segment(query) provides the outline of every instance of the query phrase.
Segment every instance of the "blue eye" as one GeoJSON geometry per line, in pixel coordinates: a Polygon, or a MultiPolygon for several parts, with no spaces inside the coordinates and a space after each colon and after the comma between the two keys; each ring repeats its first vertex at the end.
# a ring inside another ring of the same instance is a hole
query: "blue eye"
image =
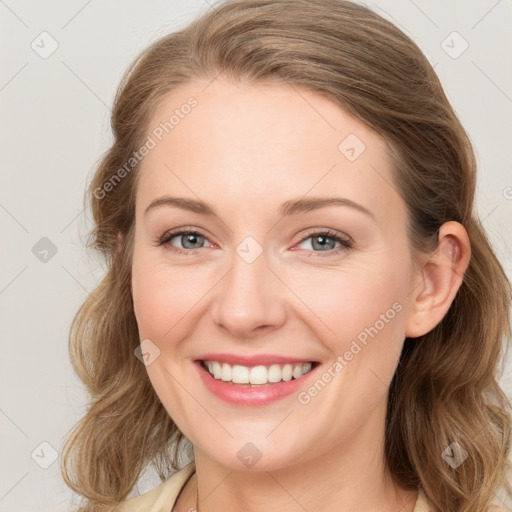
{"type": "Polygon", "coordinates": [[[204,247],[204,242],[208,239],[199,232],[194,230],[180,230],[182,231],[170,232],[163,235],[159,242],[159,245],[165,245],[168,249],[180,254],[190,254],[194,248],[195,249],[204,247]],[[171,243],[171,241],[176,238],[182,243],[182,248],[178,247],[171,243]]]}
{"type": "MultiPolygon", "coordinates": [[[[351,242],[348,238],[343,238],[333,231],[328,230],[323,232],[316,232],[302,239],[301,244],[311,239],[311,245],[314,250],[311,252],[321,252],[328,253],[325,255],[330,255],[340,252],[340,250],[347,250],[353,247],[351,242]],[[339,247],[334,247],[338,243],[339,247]]],[[[324,256],[324,254],[320,254],[319,256],[324,256]]]]}
{"type": "MultiPolygon", "coordinates": [[[[206,247],[205,243],[208,239],[199,231],[195,229],[182,229],[177,231],[167,232],[159,239],[158,244],[175,253],[189,256],[193,256],[194,250],[206,247]],[[176,238],[182,246],[177,246],[171,241],[176,238]]],[[[311,233],[300,241],[300,245],[310,239],[312,240],[311,245],[313,249],[306,249],[308,252],[322,257],[335,255],[343,251],[347,251],[353,248],[353,243],[349,238],[340,236],[337,232],[330,230],[324,230],[311,233]],[[338,247],[334,246],[339,243],[338,247]]]]}

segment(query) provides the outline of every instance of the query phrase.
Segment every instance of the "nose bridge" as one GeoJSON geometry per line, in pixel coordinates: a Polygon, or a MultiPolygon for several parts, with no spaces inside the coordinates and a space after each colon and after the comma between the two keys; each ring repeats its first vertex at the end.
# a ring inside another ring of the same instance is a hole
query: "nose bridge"
{"type": "Polygon", "coordinates": [[[241,337],[248,336],[259,327],[276,327],[284,322],[284,307],[276,278],[267,266],[269,263],[266,251],[251,237],[247,237],[233,252],[231,260],[231,268],[223,280],[222,287],[217,297],[215,310],[216,322],[231,332],[234,336],[241,337]]]}

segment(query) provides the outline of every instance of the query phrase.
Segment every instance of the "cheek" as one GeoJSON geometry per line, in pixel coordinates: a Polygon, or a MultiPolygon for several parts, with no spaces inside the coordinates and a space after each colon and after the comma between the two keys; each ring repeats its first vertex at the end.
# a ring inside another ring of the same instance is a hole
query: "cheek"
{"type": "Polygon", "coordinates": [[[182,325],[186,324],[186,316],[193,308],[205,291],[198,287],[200,280],[197,272],[193,274],[185,268],[172,268],[160,260],[156,260],[149,255],[139,254],[135,250],[133,259],[132,276],[132,285],[134,308],[141,338],[150,338],[156,341],[166,337],[172,329],[175,336],[182,325]]]}
{"type": "Polygon", "coordinates": [[[393,304],[400,300],[400,294],[396,292],[402,288],[402,283],[396,280],[402,278],[391,268],[382,263],[374,266],[362,265],[347,267],[342,270],[325,268],[320,271],[311,272],[309,276],[305,274],[292,276],[290,282],[296,283],[293,290],[317,319],[316,322],[323,333],[327,333],[327,338],[332,339],[332,348],[339,352],[346,349],[345,345],[355,338],[367,328],[378,322],[377,327],[381,327],[380,316],[385,315],[387,320],[393,320],[386,323],[386,331],[391,331],[388,327],[397,317],[396,313],[397,305],[393,310],[393,304]]]}

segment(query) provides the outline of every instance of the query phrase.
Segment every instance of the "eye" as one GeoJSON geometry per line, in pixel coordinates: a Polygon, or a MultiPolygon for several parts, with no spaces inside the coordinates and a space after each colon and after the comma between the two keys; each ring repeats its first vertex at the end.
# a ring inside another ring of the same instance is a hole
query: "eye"
{"type": "Polygon", "coordinates": [[[198,249],[206,246],[204,244],[207,239],[202,233],[194,229],[183,229],[175,231],[167,232],[159,239],[158,244],[163,246],[172,251],[181,254],[189,255],[193,252],[193,249],[198,249]],[[181,245],[177,245],[172,241],[176,238],[176,242],[181,245]]]}
{"type": "MultiPolygon", "coordinates": [[[[175,253],[190,256],[195,252],[194,249],[198,249],[206,247],[204,243],[208,240],[204,234],[196,229],[182,229],[167,232],[158,239],[158,244],[175,253]],[[176,243],[172,241],[176,239],[176,243]]],[[[313,232],[309,234],[301,240],[300,245],[310,240],[312,249],[305,249],[318,256],[331,256],[351,249],[353,244],[350,238],[342,236],[335,231],[327,230],[313,232]]]]}
{"type": "Polygon", "coordinates": [[[301,244],[311,240],[310,246],[312,247],[311,253],[325,253],[327,254],[316,254],[319,256],[330,256],[351,249],[353,245],[352,241],[347,237],[343,237],[335,231],[329,230],[320,231],[311,233],[309,235],[302,239],[301,244]],[[336,243],[340,244],[336,247],[335,247],[336,243]]]}

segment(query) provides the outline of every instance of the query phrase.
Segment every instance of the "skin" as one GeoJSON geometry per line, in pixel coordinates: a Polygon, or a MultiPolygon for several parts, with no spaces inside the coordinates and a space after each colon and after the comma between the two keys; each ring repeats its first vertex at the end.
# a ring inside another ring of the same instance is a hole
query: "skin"
{"type": "Polygon", "coordinates": [[[155,128],[193,95],[199,103],[142,161],[136,199],[136,216],[132,276],[132,294],[141,340],[150,339],[161,353],[147,368],[150,380],[167,411],[194,446],[197,474],[189,480],[173,510],[184,511],[195,506],[196,488],[199,482],[200,510],[264,512],[308,510],[413,511],[418,491],[394,487],[384,460],[384,429],[388,390],[405,337],[418,337],[434,328],[445,315],[459,287],[470,257],[470,244],[464,227],[449,221],[440,230],[438,251],[413,260],[406,233],[407,207],[392,185],[392,171],[384,138],[334,103],[312,91],[283,84],[253,85],[218,78],[212,83],[196,81],[171,92],[157,110],[150,125],[155,128]],[[303,406],[293,394],[261,408],[240,407],[220,401],[203,386],[191,361],[207,352],[290,355],[320,362],[325,372],[364,328],[374,324],[397,301],[403,307],[315,398],[303,406]],[[277,213],[282,203],[296,198],[345,197],[369,209],[373,217],[348,206],[331,206],[282,218],[277,213]],[[167,195],[203,200],[213,206],[217,215],[208,216],[167,205],[145,210],[152,201],[167,195]],[[189,245],[186,237],[176,236],[165,246],[157,243],[165,232],[179,227],[198,228],[206,235],[189,245]],[[355,134],[367,147],[355,161],[348,160],[337,147],[349,134],[355,134]],[[248,263],[235,252],[238,245],[250,234],[264,250],[254,262],[248,263]],[[329,241],[325,250],[316,242],[326,228],[353,239],[354,247],[335,252],[340,243],[329,241]],[[247,468],[236,454],[249,441],[263,454],[255,466],[247,468]],[[169,246],[189,251],[189,255],[172,253],[169,246]]]}

